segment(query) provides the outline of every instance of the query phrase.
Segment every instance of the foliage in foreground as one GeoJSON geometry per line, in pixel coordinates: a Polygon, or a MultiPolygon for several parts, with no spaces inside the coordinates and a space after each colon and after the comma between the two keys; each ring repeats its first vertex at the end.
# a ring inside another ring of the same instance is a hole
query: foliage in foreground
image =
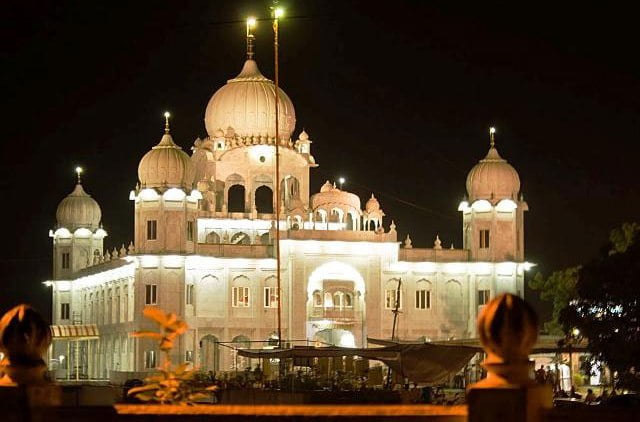
{"type": "Polygon", "coordinates": [[[603,250],[597,258],[584,265],[578,272],[575,286],[576,296],[560,313],[560,319],[566,332],[575,328],[579,329],[580,335],[588,338],[588,348],[593,357],[593,362],[602,362],[615,372],[618,386],[636,390],[640,389],[640,234],[640,224],[624,224],[621,229],[612,231],[609,247],[603,250]]]}
{"type": "Polygon", "coordinates": [[[128,390],[128,395],[131,395],[144,402],[157,402],[163,404],[192,404],[199,400],[207,399],[218,387],[210,386],[203,389],[196,386],[194,379],[196,371],[188,369],[189,363],[183,363],[174,367],[171,361],[170,353],[177,338],[188,330],[187,324],[172,313],[166,313],[155,307],[146,307],[143,312],[144,316],[156,322],[160,327],[159,332],[149,331],[140,331],[132,333],[133,337],[153,338],[159,340],[159,348],[163,353],[164,357],[158,374],[152,375],[145,379],[145,385],[128,390]]]}

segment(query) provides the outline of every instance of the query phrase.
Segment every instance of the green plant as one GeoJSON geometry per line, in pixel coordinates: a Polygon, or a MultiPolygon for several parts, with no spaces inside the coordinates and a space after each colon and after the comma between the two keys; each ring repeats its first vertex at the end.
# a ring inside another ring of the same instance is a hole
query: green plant
{"type": "Polygon", "coordinates": [[[187,331],[188,325],[175,314],[171,313],[166,313],[155,307],[146,307],[143,312],[144,316],[156,322],[160,327],[160,332],[148,331],[138,331],[130,334],[134,337],[150,338],[159,340],[159,347],[164,355],[159,372],[146,378],[143,386],[133,388],[127,393],[144,402],[157,402],[163,404],[192,404],[196,401],[209,398],[212,393],[217,390],[217,386],[210,386],[203,389],[193,382],[197,371],[188,369],[189,363],[182,363],[174,367],[171,361],[170,353],[174,346],[175,340],[187,331]]]}

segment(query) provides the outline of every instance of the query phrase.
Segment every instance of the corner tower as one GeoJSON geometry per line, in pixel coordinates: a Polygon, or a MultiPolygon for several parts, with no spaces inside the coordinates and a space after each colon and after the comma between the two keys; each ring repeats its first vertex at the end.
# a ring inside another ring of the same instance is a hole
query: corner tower
{"type": "Polygon", "coordinates": [[[463,214],[463,237],[464,249],[470,250],[472,260],[494,262],[505,261],[524,262],[524,212],[528,210],[528,206],[520,192],[520,179],[516,170],[504,159],[500,156],[495,146],[495,128],[491,127],[490,132],[490,148],[486,156],[470,170],[466,182],[468,201],[463,201],[458,208],[463,214]]]}
{"type": "Polygon", "coordinates": [[[107,235],[106,231],[101,228],[101,210],[99,205],[83,188],[81,181],[82,168],[76,168],[77,176],[77,183],[73,191],[60,202],[57,208],[56,215],[57,224],[54,230],[50,230],[50,236],[53,240],[53,280],[68,279],[72,274],[93,264],[97,259],[103,255],[103,240],[107,235]]]}
{"type": "Polygon", "coordinates": [[[135,213],[134,222],[136,253],[193,253],[195,240],[198,200],[202,198],[198,191],[192,192],[193,168],[190,157],[174,142],[170,132],[169,121],[169,113],[165,113],[165,132],[159,143],[143,156],[139,164],[138,171],[139,184],[130,195],[135,204],[135,213]]]}

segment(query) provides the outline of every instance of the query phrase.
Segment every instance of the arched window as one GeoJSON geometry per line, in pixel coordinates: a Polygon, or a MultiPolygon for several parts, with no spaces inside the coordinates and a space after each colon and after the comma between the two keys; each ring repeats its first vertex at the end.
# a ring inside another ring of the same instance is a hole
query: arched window
{"type": "Polygon", "coordinates": [[[210,231],[206,236],[206,240],[204,241],[208,244],[219,244],[220,242],[220,236],[214,231],[210,231]]]}
{"type": "Polygon", "coordinates": [[[415,309],[431,309],[431,283],[426,280],[421,280],[416,283],[415,300],[415,309]]]}
{"type": "Polygon", "coordinates": [[[341,308],[342,308],[342,293],[340,292],[335,292],[333,296],[333,301],[334,307],[341,308]]]}
{"type": "Polygon", "coordinates": [[[387,283],[385,287],[385,309],[396,309],[396,303],[397,301],[398,308],[402,308],[403,298],[402,291],[400,290],[398,299],[398,288],[399,280],[395,279],[390,279],[387,283]]]}
{"type": "Polygon", "coordinates": [[[353,298],[351,294],[350,293],[346,293],[344,296],[344,306],[347,307],[352,307],[353,305],[353,298]]]}
{"type": "Polygon", "coordinates": [[[313,292],[313,301],[314,307],[322,307],[323,305],[323,300],[322,293],[318,290],[317,290],[313,292]]]}
{"type": "Polygon", "coordinates": [[[278,295],[276,277],[270,277],[265,280],[263,303],[265,308],[278,308],[278,295]]]}
{"type": "Polygon", "coordinates": [[[232,295],[232,307],[241,308],[245,308],[250,306],[250,295],[249,280],[243,276],[239,276],[233,280],[232,295]]]}
{"type": "Polygon", "coordinates": [[[245,212],[245,188],[243,185],[237,184],[230,187],[228,191],[228,198],[227,203],[229,212],[245,212]]]}
{"type": "Polygon", "coordinates": [[[254,200],[256,209],[258,213],[273,213],[273,193],[272,189],[264,185],[257,188],[255,192],[254,200]]]}
{"type": "Polygon", "coordinates": [[[263,245],[268,245],[271,243],[270,240],[269,233],[267,232],[260,235],[260,243],[263,245]]]}
{"type": "Polygon", "coordinates": [[[248,234],[247,234],[243,232],[237,232],[231,237],[230,242],[232,244],[245,245],[249,245],[251,244],[251,240],[248,234]]]}

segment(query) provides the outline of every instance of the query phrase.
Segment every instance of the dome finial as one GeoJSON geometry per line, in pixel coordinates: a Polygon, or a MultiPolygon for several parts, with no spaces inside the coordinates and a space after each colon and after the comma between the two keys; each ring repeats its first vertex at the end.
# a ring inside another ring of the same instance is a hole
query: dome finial
{"type": "Polygon", "coordinates": [[[170,130],[169,119],[171,115],[170,114],[168,111],[165,111],[164,115],[165,119],[165,133],[170,133],[170,130]]]}
{"type": "Polygon", "coordinates": [[[496,128],[493,126],[492,125],[489,129],[490,139],[490,147],[495,147],[495,138],[496,128]]]}
{"type": "Polygon", "coordinates": [[[253,29],[255,28],[256,24],[256,17],[248,17],[246,23],[246,46],[247,50],[246,52],[248,60],[253,60],[254,52],[254,45],[255,37],[253,33],[253,29]]]}
{"type": "Polygon", "coordinates": [[[80,184],[81,184],[81,175],[83,171],[82,167],[78,166],[75,169],[75,171],[77,175],[77,183],[80,184]]]}

